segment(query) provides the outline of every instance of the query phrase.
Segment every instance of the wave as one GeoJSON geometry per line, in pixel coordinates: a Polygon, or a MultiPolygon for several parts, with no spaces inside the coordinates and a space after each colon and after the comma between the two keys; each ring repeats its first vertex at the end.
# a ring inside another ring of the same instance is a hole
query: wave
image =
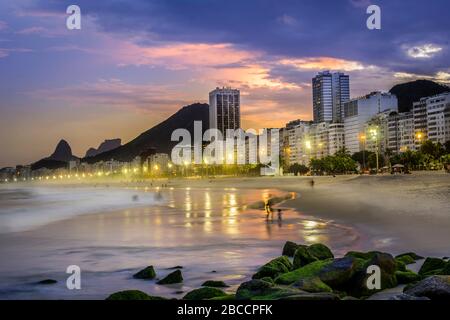
{"type": "Polygon", "coordinates": [[[62,187],[58,188],[54,187],[26,187],[22,188],[12,188],[0,189],[0,234],[30,230],[50,223],[75,217],[79,215],[102,212],[108,212],[137,206],[158,205],[163,203],[164,199],[160,198],[156,192],[148,192],[125,189],[82,187],[62,187]]]}

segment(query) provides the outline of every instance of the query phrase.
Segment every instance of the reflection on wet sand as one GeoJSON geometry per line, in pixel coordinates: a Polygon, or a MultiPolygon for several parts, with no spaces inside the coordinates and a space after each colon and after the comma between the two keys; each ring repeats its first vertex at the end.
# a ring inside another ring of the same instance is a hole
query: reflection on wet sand
{"type": "MultiPolygon", "coordinates": [[[[8,276],[32,272],[22,266],[32,265],[44,270],[64,270],[68,261],[75,264],[80,263],[87,274],[98,274],[87,280],[97,288],[82,292],[85,298],[100,297],[104,294],[130,286],[129,275],[119,272],[153,264],[159,273],[165,273],[164,269],[177,265],[184,265],[183,274],[185,281],[181,287],[185,289],[196,287],[205,280],[211,280],[211,270],[218,271],[213,275],[227,281],[232,285],[251,275],[257,266],[281,254],[280,249],[286,240],[307,244],[321,242],[344,251],[355,245],[359,235],[352,230],[329,221],[323,221],[306,216],[287,207],[283,203],[273,206],[276,218],[267,221],[264,210],[248,209],[246,205],[260,201],[265,201],[272,197],[285,195],[275,190],[238,190],[234,188],[217,189],[163,188],[159,191],[163,201],[160,205],[138,207],[117,212],[81,216],[74,219],[56,223],[23,234],[19,233],[1,240],[13,248],[6,262],[2,262],[2,267],[8,276]],[[42,240],[31,249],[27,241],[28,237],[42,240]],[[282,208],[282,219],[277,219],[277,208],[282,208]],[[104,273],[104,278],[98,277],[99,272],[104,273]]],[[[154,286],[145,286],[145,291],[175,296],[173,288],[154,286]]],[[[140,198],[153,196],[154,188],[141,189],[145,192],[140,198]]],[[[39,292],[43,298],[52,297],[52,293],[39,292]]],[[[138,289],[142,282],[132,282],[138,289]]]]}

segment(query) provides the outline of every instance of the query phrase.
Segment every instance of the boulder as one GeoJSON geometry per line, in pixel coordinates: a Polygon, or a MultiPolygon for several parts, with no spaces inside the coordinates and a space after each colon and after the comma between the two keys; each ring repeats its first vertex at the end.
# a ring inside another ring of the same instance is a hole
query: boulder
{"type": "Polygon", "coordinates": [[[353,275],[356,270],[357,264],[357,260],[353,257],[350,256],[346,257],[333,260],[333,262],[329,264],[319,271],[319,277],[324,283],[333,288],[337,288],[344,285],[353,275]]]}
{"type": "Polygon", "coordinates": [[[346,292],[355,297],[370,296],[381,290],[395,287],[397,284],[397,280],[395,274],[397,270],[397,262],[390,254],[375,252],[370,260],[366,261],[362,267],[360,266],[345,286],[346,288],[346,292]],[[381,289],[368,289],[367,282],[371,274],[367,274],[367,268],[372,265],[375,265],[379,267],[381,272],[381,289]]]}
{"type": "Polygon", "coordinates": [[[179,283],[183,282],[183,279],[182,274],[180,270],[176,270],[169,274],[164,278],[158,281],[157,284],[163,285],[168,284],[172,284],[179,283]]]}
{"type": "Polygon", "coordinates": [[[319,260],[331,259],[335,257],[334,256],[330,249],[326,246],[320,243],[315,244],[311,245],[308,247],[308,251],[315,257],[319,260]]]}
{"type": "Polygon", "coordinates": [[[265,277],[276,278],[278,275],[289,272],[292,268],[292,264],[288,258],[287,256],[282,256],[277,258],[270,261],[258,269],[257,273],[252,276],[252,279],[260,279],[265,277]]]}
{"type": "Polygon", "coordinates": [[[298,281],[302,279],[318,276],[320,271],[326,266],[333,261],[329,259],[327,260],[320,260],[316,261],[287,273],[281,275],[276,278],[275,281],[276,284],[281,284],[288,285],[298,281]]]}
{"type": "Polygon", "coordinates": [[[383,252],[376,251],[364,252],[354,251],[350,251],[345,254],[346,258],[348,256],[365,260],[369,260],[369,259],[373,258],[374,255],[378,253],[382,253],[383,252]]]}
{"type": "Polygon", "coordinates": [[[227,294],[223,291],[217,288],[209,287],[201,287],[203,288],[196,289],[189,292],[182,298],[185,300],[199,300],[210,299],[212,298],[226,296],[227,294]]]}
{"type": "Polygon", "coordinates": [[[395,260],[401,262],[406,265],[415,263],[415,258],[414,260],[411,256],[407,255],[405,255],[403,256],[394,258],[397,259],[395,260]]]}
{"type": "Polygon", "coordinates": [[[166,300],[165,298],[156,296],[151,296],[141,291],[137,290],[127,290],[123,291],[121,291],[111,294],[108,298],[107,296],[106,300],[166,300]]]}
{"type": "Polygon", "coordinates": [[[427,257],[423,264],[418,273],[423,276],[426,276],[440,274],[446,266],[447,262],[442,259],[437,258],[427,257]]]}
{"type": "Polygon", "coordinates": [[[209,300],[219,300],[223,301],[230,300],[234,300],[236,299],[234,294],[227,294],[223,296],[219,296],[208,299],[209,300]]]}
{"type": "Polygon", "coordinates": [[[289,296],[305,293],[304,291],[295,288],[284,286],[279,286],[272,284],[268,282],[257,279],[255,279],[242,283],[238,288],[235,297],[238,300],[277,300],[289,296]]]}
{"type": "Polygon", "coordinates": [[[309,278],[301,279],[296,282],[291,286],[310,293],[327,292],[332,292],[332,289],[326,284],[318,277],[311,277],[309,278]]]}
{"type": "Polygon", "coordinates": [[[402,258],[406,256],[407,256],[413,259],[414,260],[418,260],[423,259],[425,258],[421,256],[416,254],[417,253],[412,252],[408,252],[406,253],[400,254],[395,257],[396,258],[402,258]]]}
{"type": "Polygon", "coordinates": [[[406,294],[418,297],[426,297],[432,300],[449,301],[450,299],[450,276],[443,275],[439,276],[432,276],[425,279],[411,286],[403,292],[406,294]]]}
{"type": "Polygon", "coordinates": [[[418,274],[409,270],[405,271],[396,271],[395,274],[398,284],[407,284],[421,280],[422,277],[418,274]]]}
{"type": "Polygon", "coordinates": [[[295,252],[293,262],[293,268],[296,269],[304,266],[312,262],[319,260],[319,259],[312,255],[308,249],[308,248],[303,246],[298,248],[295,252]]]}
{"type": "Polygon", "coordinates": [[[133,278],[140,279],[154,279],[156,276],[156,274],[153,266],[149,266],[145,268],[133,275],[133,278]]]}
{"type": "Polygon", "coordinates": [[[200,286],[205,287],[229,287],[223,281],[209,280],[207,281],[206,281],[200,286]]]}
{"type": "Polygon", "coordinates": [[[36,283],[39,284],[43,285],[56,284],[57,282],[57,280],[51,279],[46,279],[42,280],[36,283]]]}
{"type": "Polygon", "coordinates": [[[283,248],[282,255],[284,256],[293,257],[295,252],[298,248],[301,245],[296,244],[296,243],[289,241],[287,241],[284,246],[283,248]]]}

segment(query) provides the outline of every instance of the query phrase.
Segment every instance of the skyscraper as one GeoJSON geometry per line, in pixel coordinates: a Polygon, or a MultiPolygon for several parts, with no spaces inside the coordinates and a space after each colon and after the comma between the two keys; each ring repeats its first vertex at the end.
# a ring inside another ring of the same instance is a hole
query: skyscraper
{"type": "Polygon", "coordinates": [[[331,73],[328,71],[321,72],[312,79],[313,97],[313,112],[314,122],[342,122],[343,116],[343,103],[350,99],[350,93],[349,76],[342,73],[331,73]]]}
{"type": "Polygon", "coordinates": [[[224,136],[227,129],[232,129],[234,130],[240,128],[240,93],[238,89],[224,88],[217,88],[209,93],[209,113],[210,129],[219,129],[224,136]]]}

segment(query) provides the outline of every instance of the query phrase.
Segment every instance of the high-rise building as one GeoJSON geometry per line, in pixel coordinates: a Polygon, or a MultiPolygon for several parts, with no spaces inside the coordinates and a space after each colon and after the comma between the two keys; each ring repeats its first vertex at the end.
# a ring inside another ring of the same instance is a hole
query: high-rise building
{"type": "Polygon", "coordinates": [[[389,110],[393,111],[397,111],[398,105],[397,97],[389,93],[373,92],[365,96],[351,100],[345,103],[344,104],[344,114],[345,146],[350,153],[358,152],[363,150],[363,141],[361,140],[361,136],[365,135],[365,128],[366,124],[372,117],[381,112],[389,110]]]}
{"type": "Polygon", "coordinates": [[[444,143],[450,140],[450,92],[446,92],[438,95],[427,98],[426,103],[427,125],[427,135],[429,140],[435,143],[444,143]]]}
{"type": "Polygon", "coordinates": [[[396,154],[410,150],[415,150],[414,139],[414,123],[413,112],[408,112],[400,113],[392,112],[388,117],[388,148],[392,153],[396,154]]]}
{"type": "Polygon", "coordinates": [[[350,99],[350,93],[349,76],[342,73],[331,73],[328,71],[321,72],[312,79],[313,101],[313,114],[314,122],[318,123],[321,122],[341,122],[343,117],[343,104],[350,99]]]}
{"type": "Polygon", "coordinates": [[[227,129],[232,129],[234,130],[240,128],[240,93],[238,89],[224,88],[217,88],[209,93],[209,123],[210,129],[217,129],[221,131],[224,137],[227,129]]]}

